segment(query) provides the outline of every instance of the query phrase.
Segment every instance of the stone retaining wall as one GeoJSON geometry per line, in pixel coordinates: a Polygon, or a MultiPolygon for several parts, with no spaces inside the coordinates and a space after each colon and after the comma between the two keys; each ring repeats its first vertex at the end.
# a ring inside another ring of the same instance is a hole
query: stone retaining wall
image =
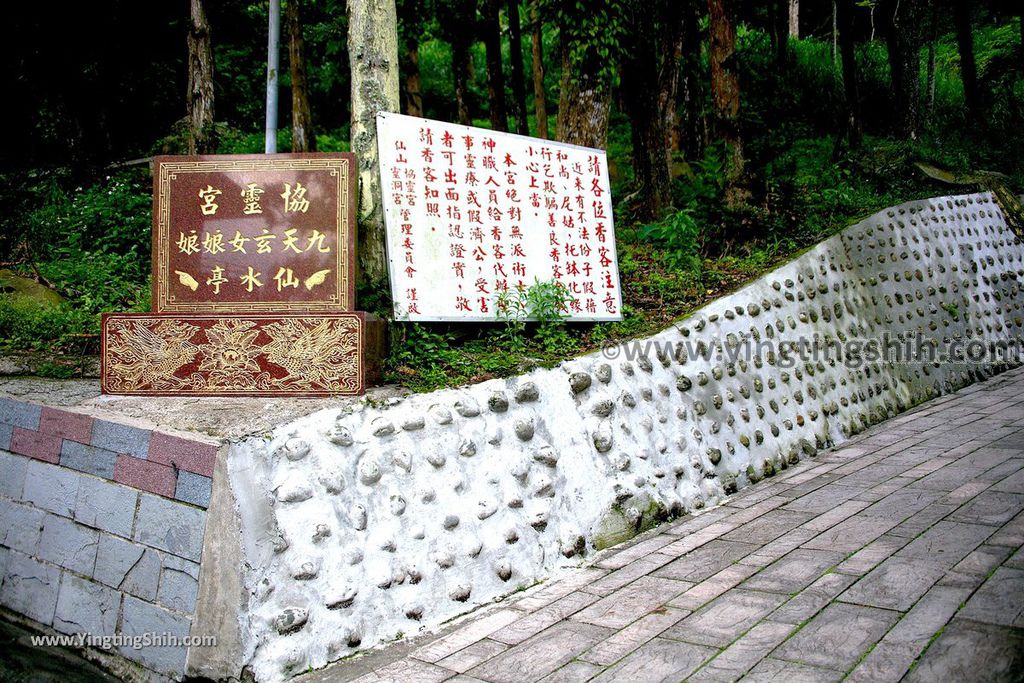
{"type": "MultiPolygon", "coordinates": [[[[188,637],[196,603],[206,515],[218,445],[200,437],[188,438],[13,399],[0,400],[0,606],[61,633],[101,636],[160,634],[180,638],[188,637]]],[[[186,647],[120,647],[117,653],[142,667],[135,672],[145,680],[154,673],[179,677],[185,668],[186,647]]]]}
{"type": "Polygon", "coordinates": [[[987,194],[912,202],[877,214],[816,246],[795,260],[646,341],[647,353],[625,344],[519,377],[372,404],[320,411],[232,445],[227,464],[240,522],[246,600],[240,615],[241,660],[263,681],[280,680],[366,648],[416,633],[585,560],[597,549],[621,541],[669,516],[700,508],[911,406],[1007,367],[1006,362],[904,364],[861,357],[844,364],[833,357],[787,362],[776,349],[780,340],[867,341],[888,333],[897,341],[916,334],[939,347],[948,340],[979,341],[983,345],[1021,337],[1023,252],[987,194]],[[757,351],[732,357],[749,342],[757,351]]]}

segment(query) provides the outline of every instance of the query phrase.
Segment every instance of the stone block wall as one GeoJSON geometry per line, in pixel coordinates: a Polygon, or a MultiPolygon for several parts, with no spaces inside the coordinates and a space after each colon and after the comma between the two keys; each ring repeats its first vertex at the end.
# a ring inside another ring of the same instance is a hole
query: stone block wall
{"type": "MultiPolygon", "coordinates": [[[[0,399],[0,607],[67,635],[150,637],[187,639],[195,612],[206,515],[218,445],[198,437],[192,439],[13,399],[0,399]]],[[[137,664],[139,677],[169,676],[181,678],[189,648],[123,645],[112,652],[137,664]]]]}
{"type": "Polygon", "coordinates": [[[668,517],[702,507],[903,410],[1009,366],[1004,361],[903,363],[854,353],[845,362],[833,356],[783,357],[780,341],[865,342],[888,334],[895,342],[918,337],[939,349],[951,341],[989,345],[1022,338],[1024,253],[987,194],[913,202],[881,212],[818,245],[800,257],[649,339],[575,359],[557,368],[450,390],[318,412],[232,445],[229,454],[230,487],[237,502],[244,559],[241,661],[262,681],[280,680],[363,649],[415,633],[557,572],[668,517]]]}

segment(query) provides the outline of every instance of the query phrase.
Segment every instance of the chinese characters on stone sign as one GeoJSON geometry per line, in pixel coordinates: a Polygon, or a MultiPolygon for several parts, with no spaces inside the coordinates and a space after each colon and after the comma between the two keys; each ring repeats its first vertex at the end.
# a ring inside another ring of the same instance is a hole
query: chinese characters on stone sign
{"type": "Polygon", "coordinates": [[[564,313],[574,320],[620,320],[621,302],[606,157],[603,151],[389,113],[378,114],[378,142],[392,292],[397,320],[497,320],[500,292],[553,280],[561,284],[572,299],[564,313]]]}
{"type": "Polygon", "coordinates": [[[153,306],[159,312],[347,311],[354,309],[354,163],[350,155],[281,155],[270,157],[157,157],[154,178],[154,241],[153,306]]]}

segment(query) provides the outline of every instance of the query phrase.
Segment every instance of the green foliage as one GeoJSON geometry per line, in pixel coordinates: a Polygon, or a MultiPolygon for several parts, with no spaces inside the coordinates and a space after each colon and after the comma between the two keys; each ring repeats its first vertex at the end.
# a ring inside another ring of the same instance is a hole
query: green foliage
{"type": "Polygon", "coordinates": [[[541,11],[548,20],[560,27],[562,43],[567,46],[569,62],[571,69],[570,78],[576,79],[582,65],[598,65],[597,78],[603,82],[612,83],[617,76],[617,66],[619,54],[626,30],[625,10],[626,6],[625,0],[541,0],[541,11]]]}
{"type": "Polygon", "coordinates": [[[643,226],[640,231],[641,238],[649,240],[665,248],[664,259],[671,268],[678,270],[694,270],[699,267],[700,259],[698,248],[699,229],[693,217],[693,209],[688,207],[670,214],[659,221],[643,226]]]}

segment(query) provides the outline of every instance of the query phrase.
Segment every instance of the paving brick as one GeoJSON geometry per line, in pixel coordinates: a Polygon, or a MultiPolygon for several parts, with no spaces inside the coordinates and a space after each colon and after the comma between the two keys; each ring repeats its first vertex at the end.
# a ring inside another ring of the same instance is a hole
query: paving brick
{"type": "Polygon", "coordinates": [[[98,581],[108,586],[151,602],[156,599],[162,566],[160,554],[155,550],[106,534],[101,534],[93,577],[98,581]]]}
{"type": "Polygon", "coordinates": [[[623,588],[603,598],[596,603],[573,615],[572,619],[610,628],[621,628],[632,622],[656,608],[667,603],[692,586],[690,583],[648,576],[643,577],[623,588]]]}
{"type": "Polygon", "coordinates": [[[65,517],[73,516],[77,498],[78,488],[82,475],[73,471],[53,465],[32,461],[27,464],[23,497],[25,501],[46,510],[65,517]]]}
{"type": "Polygon", "coordinates": [[[737,680],[764,658],[788,636],[796,627],[792,624],[763,622],[756,625],[719,654],[698,671],[687,679],[688,683],[730,683],[737,680]]]}
{"type": "Polygon", "coordinates": [[[933,683],[937,681],[1016,681],[1024,667],[1024,634],[1021,630],[955,618],[925,652],[903,680],[909,683],[933,683]]]}
{"type": "Polygon", "coordinates": [[[59,458],[61,446],[61,437],[50,435],[17,427],[14,427],[11,435],[10,446],[11,452],[23,455],[46,462],[55,463],[59,462],[59,458]]]}
{"type": "Polygon", "coordinates": [[[654,608],[654,610],[596,645],[580,657],[586,661],[602,665],[612,664],[663,632],[681,619],[689,615],[688,611],[666,607],[654,608]]]}
{"type": "Polygon", "coordinates": [[[575,572],[569,576],[549,584],[539,586],[525,593],[523,597],[515,601],[514,608],[527,611],[538,609],[572,592],[589,586],[598,581],[604,576],[608,574],[607,570],[594,567],[589,567],[575,572]]]}
{"type": "Polygon", "coordinates": [[[198,589],[199,565],[195,563],[174,556],[164,555],[157,600],[158,604],[182,613],[190,614],[194,612],[198,589]]]}
{"type": "Polygon", "coordinates": [[[836,573],[831,573],[823,576],[784,604],[767,618],[771,621],[792,624],[800,624],[815,615],[851,584],[857,579],[853,577],[836,573]]]}
{"type": "Polygon", "coordinates": [[[125,537],[131,536],[138,494],[134,489],[90,477],[83,477],[79,484],[74,519],[80,523],[125,537]]]}
{"type": "Polygon", "coordinates": [[[142,493],[133,538],[152,547],[198,562],[201,554],[206,513],[194,507],[142,493]]]}
{"type": "Polygon", "coordinates": [[[153,432],[149,444],[148,459],[152,461],[175,466],[179,469],[212,478],[217,455],[218,447],[214,445],[185,439],[159,432],[153,432]]]}
{"type": "Polygon", "coordinates": [[[93,529],[80,525],[68,519],[54,515],[47,515],[44,520],[39,545],[38,557],[78,573],[91,576],[94,568],[98,546],[98,532],[93,529]]]}
{"type": "Polygon", "coordinates": [[[122,424],[100,420],[96,420],[93,425],[91,441],[92,445],[121,454],[129,455],[143,460],[147,459],[152,431],[122,424]]]}
{"type": "Polygon", "coordinates": [[[6,452],[0,452],[0,495],[16,500],[21,501],[28,462],[26,458],[6,452]]]}
{"type": "Polygon", "coordinates": [[[633,681],[637,683],[649,681],[682,681],[717,652],[713,648],[661,638],[655,638],[642,646],[617,664],[593,679],[594,683],[604,683],[612,681],[633,681]]]}
{"type": "Polygon", "coordinates": [[[208,508],[212,489],[212,478],[181,470],[178,474],[174,498],[205,508],[208,508]]]}
{"type": "Polygon", "coordinates": [[[476,642],[461,650],[440,660],[437,664],[449,670],[463,673],[489,659],[506,650],[509,646],[504,643],[488,639],[484,639],[476,642]]]}
{"type": "Polygon", "coordinates": [[[654,572],[655,576],[685,581],[698,582],[702,581],[725,568],[741,558],[757,550],[760,546],[753,544],[734,542],[716,539],[678,558],[654,572]]]}
{"type": "Polygon", "coordinates": [[[589,593],[579,592],[573,592],[548,605],[541,608],[490,634],[491,639],[511,645],[520,643],[554,624],[567,618],[599,600],[598,596],[589,593]]]}
{"type": "Polygon", "coordinates": [[[970,598],[959,615],[966,619],[1000,625],[1018,627],[1024,627],[1024,570],[1004,567],[999,567],[970,598]]]}
{"type": "Polygon", "coordinates": [[[984,491],[957,511],[949,516],[949,520],[996,526],[1001,526],[1007,522],[1024,509],[1024,494],[1020,494],[997,491],[984,491]]]}
{"type": "Polygon", "coordinates": [[[12,550],[7,561],[7,573],[0,590],[0,605],[45,625],[52,624],[58,593],[61,572],[59,568],[12,550]]]}
{"type": "Polygon", "coordinates": [[[827,607],[773,653],[773,657],[843,671],[852,667],[860,658],[898,619],[899,615],[891,611],[856,605],[835,603],[827,607]]]}
{"type": "Polygon", "coordinates": [[[767,543],[782,535],[786,532],[808,521],[814,517],[813,513],[796,512],[785,510],[773,510],[752,521],[745,524],[723,536],[724,540],[761,544],[767,543]]]}
{"type": "Polygon", "coordinates": [[[11,438],[13,431],[13,425],[5,424],[0,423],[0,450],[10,450],[11,438]]]}
{"type": "Polygon", "coordinates": [[[38,550],[38,546],[45,515],[44,511],[11,501],[0,499],[0,544],[29,555],[35,555],[38,550]]]}
{"type": "Polygon", "coordinates": [[[41,410],[41,406],[0,397],[0,423],[31,430],[37,430],[39,426],[41,410]]]}
{"type": "Polygon", "coordinates": [[[622,567],[611,572],[588,585],[581,588],[586,592],[602,596],[606,595],[630,583],[640,577],[652,573],[673,559],[669,556],[656,553],[650,556],[634,560],[622,567]]]}
{"type": "Polygon", "coordinates": [[[413,652],[411,656],[426,662],[436,662],[461,650],[476,642],[485,638],[499,629],[523,617],[523,612],[511,609],[502,609],[483,616],[475,620],[455,631],[422,646],[413,652]]]}
{"type": "Polygon", "coordinates": [[[837,572],[859,576],[864,575],[905,545],[909,539],[887,535],[883,535],[862,548],[835,567],[837,572]]]}
{"type": "Polygon", "coordinates": [[[796,549],[741,584],[742,588],[788,594],[798,592],[815,581],[828,569],[844,559],[845,555],[841,553],[803,549],[796,549]]]}
{"type": "Polygon", "coordinates": [[[405,658],[387,665],[375,671],[381,683],[392,681],[418,681],[422,683],[437,683],[449,679],[451,672],[441,667],[413,659],[405,658]]]}
{"type": "Polygon", "coordinates": [[[722,648],[729,644],[788,599],[788,595],[734,589],[724,594],[684,619],[664,633],[663,637],[722,648]]]}
{"type": "Polygon", "coordinates": [[[550,627],[527,640],[492,658],[467,673],[472,676],[496,683],[519,683],[525,680],[537,680],[561,667],[595,644],[611,635],[612,630],[589,624],[569,620],[550,627]]]}
{"type": "Polygon", "coordinates": [[[736,564],[723,569],[707,579],[697,584],[670,602],[670,606],[690,610],[696,609],[737,585],[745,579],[756,572],[756,568],[745,565],[736,564]]]}
{"type": "MultiPolygon", "coordinates": [[[[584,683],[590,680],[601,671],[601,667],[581,660],[575,660],[566,664],[538,681],[538,683],[584,683]]],[[[457,679],[451,679],[453,682],[457,679]]],[[[469,679],[470,682],[475,679],[469,679]]]]}
{"type": "Polygon", "coordinates": [[[60,464],[65,467],[107,479],[113,479],[117,454],[111,451],[64,439],[61,451],[60,464]]]}
{"type": "Polygon", "coordinates": [[[942,521],[933,526],[896,553],[896,557],[904,557],[915,558],[932,563],[947,569],[952,567],[963,559],[994,532],[993,528],[975,524],[965,524],[947,521],[942,521]]]}
{"type": "Polygon", "coordinates": [[[770,658],[766,658],[759,663],[744,677],[744,681],[755,683],[777,682],[782,683],[829,683],[840,680],[844,676],[841,672],[808,665],[800,663],[770,658]]]}
{"type": "Polygon", "coordinates": [[[86,580],[65,572],[62,577],[53,623],[53,628],[58,631],[70,634],[86,633],[93,636],[112,636],[116,629],[121,597],[117,592],[100,584],[86,580]]]}
{"type": "Polygon", "coordinates": [[[901,611],[906,611],[933,585],[945,574],[945,568],[926,559],[893,556],[884,561],[840,596],[842,601],[901,611]]]}
{"type": "Polygon", "coordinates": [[[40,417],[39,431],[48,434],[56,435],[62,438],[85,444],[90,442],[94,418],[82,414],[43,406],[40,417]]]}
{"type": "Polygon", "coordinates": [[[118,482],[145,491],[173,498],[176,488],[176,478],[173,469],[169,466],[157,463],[153,463],[126,455],[118,455],[114,470],[114,479],[118,482]]]}
{"type": "MultiPolygon", "coordinates": [[[[190,619],[130,596],[125,596],[123,606],[121,632],[130,637],[154,633],[169,633],[182,640],[189,635],[190,619]]],[[[165,647],[149,646],[139,649],[123,646],[120,654],[130,659],[140,662],[153,670],[179,678],[184,670],[187,653],[187,647],[165,647]]]]}

